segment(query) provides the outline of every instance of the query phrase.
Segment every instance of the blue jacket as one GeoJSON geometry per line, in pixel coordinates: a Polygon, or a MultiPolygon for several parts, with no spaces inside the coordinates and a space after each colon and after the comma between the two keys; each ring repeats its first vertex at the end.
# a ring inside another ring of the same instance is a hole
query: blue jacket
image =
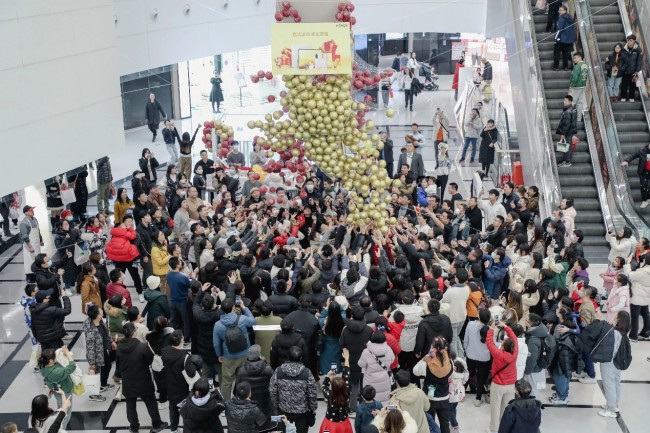
{"type": "Polygon", "coordinates": [[[422,206],[426,207],[428,204],[427,195],[425,189],[420,186],[419,186],[417,190],[417,200],[419,205],[422,206]]]}
{"type": "MultiPolygon", "coordinates": [[[[232,359],[238,359],[246,356],[248,349],[237,353],[230,353],[226,345],[225,336],[226,328],[234,324],[237,318],[237,313],[233,311],[224,315],[223,315],[214,327],[213,338],[213,342],[217,356],[232,359]]],[[[250,346],[250,342],[247,328],[255,326],[256,321],[252,314],[248,308],[244,308],[239,320],[238,326],[243,333],[247,341],[249,348],[250,346]]]]}
{"type": "Polygon", "coordinates": [[[167,283],[169,288],[170,302],[174,303],[187,302],[189,290],[191,285],[191,280],[187,276],[180,272],[176,272],[172,271],[167,274],[167,283]]]}
{"type": "Polygon", "coordinates": [[[492,262],[490,266],[485,270],[484,279],[485,288],[488,294],[493,298],[499,297],[503,281],[507,275],[511,261],[506,255],[502,262],[496,263],[492,262]]]}
{"type": "Polygon", "coordinates": [[[355,432],[360,432],[373,421],[374,417],[372,411],[376,410],[379,411],[382,407],[381,403],[373,400],[371,403],[362,402],[358,404],[356,413],[355,424],[355,432]]]}
{"type": "Polygon", "coordinates": [[[557,24],[558,36],[555,41],[565,44],[572,44],[576,42],[577,38],[576,33],[576,29],[572,18],[567,12],[559,17],[557,24]]]}

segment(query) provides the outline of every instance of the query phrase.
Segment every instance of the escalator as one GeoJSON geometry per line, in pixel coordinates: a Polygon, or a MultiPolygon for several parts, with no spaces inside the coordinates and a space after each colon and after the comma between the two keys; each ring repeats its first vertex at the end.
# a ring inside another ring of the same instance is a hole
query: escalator
{"type": "MultiPolygon", "coordinates": [[[[637,151],[650,142],[650,132],[642,103],[638,98],[633,103],[627,102],[620,102],[611,104],[623,158],[637,151]]],[[[625,44],[626,35],[623,22],[618,5],[610,0],[589,0],[590,15],[592,15],[594,31],[602,61],[613,52],[614,45],[618,42],[625,44]]],[[[635,209],[642,214],[650,214],[650,207],[640,210],[641,198],[640,184],[637,180],[637,165],[635,161],[627,169],[630,190],[634,203],[635,209]]]]}
{"type": "MultiPolygon", "coordinates": [[[[575,226],[584,232],[585,238],[583,242],[586,258],[592,263],[606,263],[609,250],[609,246],[605,239],[605,227],[590,155],[583,124],[579,121],[577,138],[581,139],[573,156],[572,166],[568,167],[558,166],[559,181],[563,198],[573,198],[577,215],[575,219],[575,226]]],[[[555,132],[563,111],[563,100],[568,91],[571,72],[562,70],[556,71],[552,70],[554,45],[553,34],[545,32],[547,17],[542,10],[534,10],[535,1],[530,1],[534,11],[533,16],[541,73],[545,94],[548,117],[554,142],[559,141],[559,137],[555,132]]]]}

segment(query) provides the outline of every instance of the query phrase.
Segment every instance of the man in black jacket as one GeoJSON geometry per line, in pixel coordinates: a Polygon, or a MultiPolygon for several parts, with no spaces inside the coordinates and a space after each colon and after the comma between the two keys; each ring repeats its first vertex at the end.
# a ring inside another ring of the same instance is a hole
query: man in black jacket
{"type": "Polygon", "coordinates": [[[539,431],[539,426],[541,425],[542,411],[542,403],[533,396],[530,396],[532,389],[531,385],[524,379],[520,379],[515,384],[515,391],[516,398],[510,401],[506,407],[500,420],[498,433],[514,433],[535,432],[539,431]]]}
{"type": "Polygon", "coordinates": [[[414,352],[418,358],[422,358],[428,354],[434,337],[444,337],[447,342],[451,343],[453,338],[453,333],[451,323],[449,317],[439,314],[440,306],[440,302],[436,299],[430,299],[427,306],[430,313],[423,316],[422,320],[418,327],[414,352]]]}
{"type": "Polygon", "coordinates": [[[642,208],[647,207],[650,201],[650,142],[638,151],[626,157],[622,164],[623,167],[627,167],[634,159],[638,159],[637,173],[640,182],[642,202],[640,206],[642,208]]]}
{"type": "Polygon", "coordinates": [[[238,369],[235,381],[235,389],[239,383],[248,382],[251,387],[251,399],[257,402],[260,409],[263,413],[267,414],[271,413],[271,399],[269,387],[271,378],[273,374],[273,369],[269,366],[268,362],[261,357],[261,347],[256,344],[250,347],[247,354],[247,358],[243,365],[238,369]]]}
{"type": "Polygon", "coordinates": [[[643,60],[643,56],[640,48],[636,41],[636,36],[632,34],[627,37],[626,44],[621,52],[621,65],[620,69],[622,73],[622,78],[620,86],[620,94],[621,102],[625,102],[628,98],[630,102],[634,102],[636,87],[635,77],[638,72],[642,70],[643,60]]]}
{"type": "Polygon", "coordinates": [[[270,296],[268,299],[273,305],[273,314],[283,318],[292,312],[298,309],[299,305],[295,297],[292,296],[287,293],[289,284],[291,280],[286,281],[282,280],[279,280],[276,285],[276,289],[277,293],[270,296]]]}
{"type": "Polygon", "coordinates": [[[386,165],[386,170],[390,178],[394,177],[393,176],[394,164],[393,143],[392,139],[389,139],[386,131],[380,131],[379,135],[382,142],[384,146],[382,150],[380,155],[380,159],[385,161],[386,165]]]}
{"type": "Polygon", "coordinates": [[[54,289],[36,291],[35,300],[36,302],[30,305],[31,321],[31,329],[34,336],[43,349],[51,348],[56,349],[61,348],[64,344],[62,339],[66,333],[64,326],[64,318],[71,313],[71,303],[67,296],[62,296],[63,308],[59,307],[52,302],[54,289]]]}
{"type": "Polygon", "coordinates": [[[157,131],[159,127],[160,119],[159,113],[162,114],[163,119],[167,117],[160,103],[156,98],[154,93],[149,93],[149,99],[146,104],[145,111],[145,118],[147,122],[149,129],[152,133],[152,142],[155,142],[157,135],[157,131]]]}
{"type": "Polygon", "coordinates": [[[261,411],[256,402],[251,400],[251,385],[247,382],[243,382],[236,385],[234,398],[228,400],[225,404],[225,409],[228,428],[228,433],[248,433],[257,431],[267,422],[267,416],[261,411]]]}
{"type": "Polygon", "coordinates": [[[470,197],[467,210],[466,215],[470,222],[470,237],[482,231],[483,217],[482,213],[478,205],[478,199],[475,197],[470,197]]]}
{"type": "Polygon", "coordinates": [[[170,428],[172,432],[177,431],[179,422],[179,411],[178,404],[186,398],[188,394],[188,385],[183,372],[190,378],[195,378],[199,373],[196,368],[195,364],[191,361],[189,352],[183,349],[184,344],[182,331],[176,330],[169,336],[169,346],[161,348],[161,355],[164,367],[165,378],[169,403],[169,410],[170,428]]]}
{"type": "Polygon", "coordinates": [[[301,334],[308,350],[304,353],[304,362],[312,372],[318,382],[319,376],[319,367],[317,362],[316,349],[316,344],[320,328],[318,320],[311,311],[313,298],[313,295],[307,294],[302,294],[299,299],[300,308],[287,315],[284,319],[291,323],[296,331],[301,334]]]}
{"type": "MultiPolygon", "coordinates": [[[[140,216],[140,222],[135,229],[138,236],[136,240],[137,245],[140,255],[141,265],[143,269],[143,275],[142,280],[146,281],[149,276],[153,275],[153,265],[151,259],[152,240],[151,236],[152,232],[151,219],[151,215],[145,211],[141,211],[140,216]]],[[[143,302],[143,297],[141,297],[140,302],[143,302]]]]}
{"type": "Polygon", "coordinates": [[[357,407],[361,381],[363,377],[360,366],[358,364],[361,355],[372,335],[372,329],[366,325],[365,318],[365,311],[360,305],[352,308],[352,320],[347,320],[339,341],[341,349],[348,349],[350,358],[350,410],[356,412],[357,407]]]}
{"type": "MultiPolygon", "coordinates": [[[[271,346],[271,366],[274,370],[289,359],[289,352],[292,347],[299,347],[304,354],[307,353],[307,347],[301,334],[295,331],[292,323],[285,317],[280,324],[281,332],[274,339],[271,346]]],[[[307,360],[303,357],[303,363],[307,360]]]]}
{"type": "Polygon", "coordinates": [[[125,338],[119,342],[117,352],[117,362],[121,366],[122,382],[122,393],[126,400],[126,410],[131,432],[138,432],[140,426],[138,414],[136,408],[137,399],[141,398],[145,404],[152,421],[152,428],[150,432],[157,433],[169,427],[168,423],[161,420],[155,396],[155,389],[150,370],[150,366],[153,360],[153,353],[147,344],[140,342],[135,336],[135,326],[130,322],[124,325],[123,331],[125,338]]]}
{"type": "Polygon", "coordinates": [[[214,297],[210,294],[206,292],[211,289],[211,285],[205,283],[194,299],[192,309],[197,328],[196,341],[196,352],[202,357],[203,361],[202,377],[212,381],[215,376],[221,372],[221,366],[215,351],[213,341],[213,334],[214,326],[219,319],[222,313],[221,309],[217,309],[214,297]]]}
{"type": "MultiPolygon", "coordinates": [[[[569,146],[566,152],[557,151],[557,159],[559,166],[564,167],[571,166],[572,156],[573,156],[572,141],[573,137],[577,132],[577,110],[573,102],[573,97],[567,94],[564,98],[563,112],[555,133],[560,136],[560,140],[564,140],[569,146]]],[[[506,207],[506,211],[512,210],[506,207]]]]}

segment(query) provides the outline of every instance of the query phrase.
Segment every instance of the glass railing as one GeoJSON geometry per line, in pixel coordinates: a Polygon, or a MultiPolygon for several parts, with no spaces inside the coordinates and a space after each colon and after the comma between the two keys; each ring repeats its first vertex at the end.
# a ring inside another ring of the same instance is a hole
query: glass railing
{"type": "Polygon", "coordinates": [[[605,190],[611,189],[610,194],[599,194],[600,203],[608,230],[626,225],[634,231],[636,236],[648,236],[648,229],[647,224],[634,208],[632,199],[629,193],[628,182],[625,171],[621,165],[622,154],[614,117],[606,89],[605,77],[601,62],[601,56],[599,51],[589,6],[584,0],[574,1],[576,20],[578,24],[578,44],[582,45],[585,61],[588,67],[587,101],[591,101],[589,105],[589,109],[591,128],[588,132],[588,136],[593,136],[594,153],[592,153],[592,162],[598,160],[598,164],[594,164],[594,171],[599,168],[605,190]],[[609,200],[613,200],[612,207],[609,200]]]}

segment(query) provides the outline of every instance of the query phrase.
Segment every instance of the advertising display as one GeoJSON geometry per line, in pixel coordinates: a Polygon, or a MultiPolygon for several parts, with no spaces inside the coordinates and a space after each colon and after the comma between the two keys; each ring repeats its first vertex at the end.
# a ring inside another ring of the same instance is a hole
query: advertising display
{"type": "Polygon", "coordinates": [[[271,32],[273,66],[272,71],[275,74],[307,75],[330,74],[350,74],[352,70],[352,57],[350,27],[349,23],[341,22],[337,23],[315,23],[303,24],[293,23],[273,24],[271,32]]]}

